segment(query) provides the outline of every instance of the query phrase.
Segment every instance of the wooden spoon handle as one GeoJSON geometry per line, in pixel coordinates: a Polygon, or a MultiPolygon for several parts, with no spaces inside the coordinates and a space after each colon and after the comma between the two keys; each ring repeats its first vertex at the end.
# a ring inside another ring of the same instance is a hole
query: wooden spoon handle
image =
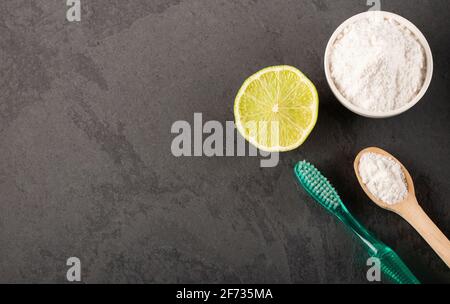
{"type": "Polygon", "coordinates": [[[415,202],[409,205],[409,207],[404,209],[401,215],[403,216],[405,220],[409,222],[425,240],[446,264],[450,269],[450,242],[447,238],[428,216],[420,206],[418,203],[415,202]]]}

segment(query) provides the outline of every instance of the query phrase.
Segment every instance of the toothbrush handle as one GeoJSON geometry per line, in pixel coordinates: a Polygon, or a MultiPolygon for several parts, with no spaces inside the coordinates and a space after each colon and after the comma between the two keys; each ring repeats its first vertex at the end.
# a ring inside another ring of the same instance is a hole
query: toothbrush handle
{"type": "Polygon", "coordinates": [[[394,283],[399,284],[420,284],[420,282],[403,262],[401,259],[393,250],[386,246],[384,252],[379,258],[382,272],[394,283]]]}
{"type": "Polygon", "coordinates": [[[381,249],[379,248],[384,248],[386,245],[377,239],[361,224],[354,218],[344,205],[342,205],[341,210],[338,215],[338,218],[356,235],[363,245],[371,257],[376,257],[381,249]]]}
{"type": "Polygon", "coordinates": [[[380,262],[381,270],[393,283],[402,284],[421,284],[418,280],[401,259],[393,250],[377,239],[362,225],[355,219],[347,209],[343,206],[338,218],[346,224],[346,225],[358,238],[362,243],[371,257],[379,258],[380,262]]]}

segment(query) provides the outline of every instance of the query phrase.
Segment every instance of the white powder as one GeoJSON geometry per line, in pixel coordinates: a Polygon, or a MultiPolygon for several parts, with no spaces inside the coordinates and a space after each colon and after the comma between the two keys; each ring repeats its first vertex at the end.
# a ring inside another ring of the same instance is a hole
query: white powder
{"type": "Polygon", "coordinates": [[[363,182],[374,196],[386,203],[390,205],[393,205],[402,201],[406,198],[408,191],[405,176],[400,165],[394,160],[379,154],[371,153],[366,153],[361,157],[359,165],[359,172],[363,182]]]}
{"type": "Polygon", "coordinates": [[[371,112],[383,113],[398,109],[409,103],[417,96],[424,84],[426,69],[426,58],[424,49],[412,32],[394,20],[386,18],[376,13],[371,16],[357,21],[345,28],[335,42],[330,53],[330,61],[331,75],[338,89],[345,98],[356,106],[371,112]]]}

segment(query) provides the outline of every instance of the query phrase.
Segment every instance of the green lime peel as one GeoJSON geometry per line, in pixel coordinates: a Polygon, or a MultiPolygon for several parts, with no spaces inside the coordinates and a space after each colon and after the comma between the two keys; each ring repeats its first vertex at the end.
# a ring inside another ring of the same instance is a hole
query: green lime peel
{"type": "Polygon", "coordinates": [[[395,284],[420,284],[419,280],[412,273],[397,254],[390,248],[377,239],[353,217],[346,207],[335,189],[327,179],[314,166],[307,162],[303,161],[298,163],[295,168],[295,174],[300,184],[311,197],[341,221],[356,235],[358,240],[360,240],[370,257],[379,259],[381,266],[381,270],[386,277],[395,284]]]}

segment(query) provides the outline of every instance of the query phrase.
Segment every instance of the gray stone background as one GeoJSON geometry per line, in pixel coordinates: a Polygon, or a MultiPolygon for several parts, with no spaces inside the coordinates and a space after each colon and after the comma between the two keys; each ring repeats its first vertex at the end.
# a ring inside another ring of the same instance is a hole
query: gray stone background
{"type": "Polygon", "coordinates": [[[343,227],[307,197],[294,181],[292,169],[296,162],[305,158],[315,163],[331,179],[354,214],[382,240],[396,250],[422,282],[450,283],[449,270],[410,226],[400,218],[371,204],[360,189],[352,171],[352,160],[360,149],[374,145],[387,149],[403,161],[413,175],[422,206],[446,234],[450,236],[450,172],[449,168],[450,82],[450,2],[446,0],[382,1],[382,9],[399,13],[414,22],[429,40],[435,59],[435,74],[430,90],[420,104],[402,116],[385,120],[371,120],[359,117],[344,109],[333,96],[326,83],[322,63],[325,46],[331,34],[342,21],[368,8],[363,0],[233,0],[82,0],[82,22],[67,23],[65,0],[1,0],[0,8],[0,283],[65,283],[67,257],[75,256],[81,258],[84,283],[365,283],[365,263],[359,246],[343,227]],[[245,78],[265,66],[287,64],[298,67],[312,79],[319,91],[321,103],[318,125],[305,145],[293,152],[281,155],[281,165],[272,169],[260,169],[258,158],[174,158],[170,152],[172,123],[178,120],[193,121],[193,112],[202,112],[205,120],[232,121],[234,96],[245,78]]]}

